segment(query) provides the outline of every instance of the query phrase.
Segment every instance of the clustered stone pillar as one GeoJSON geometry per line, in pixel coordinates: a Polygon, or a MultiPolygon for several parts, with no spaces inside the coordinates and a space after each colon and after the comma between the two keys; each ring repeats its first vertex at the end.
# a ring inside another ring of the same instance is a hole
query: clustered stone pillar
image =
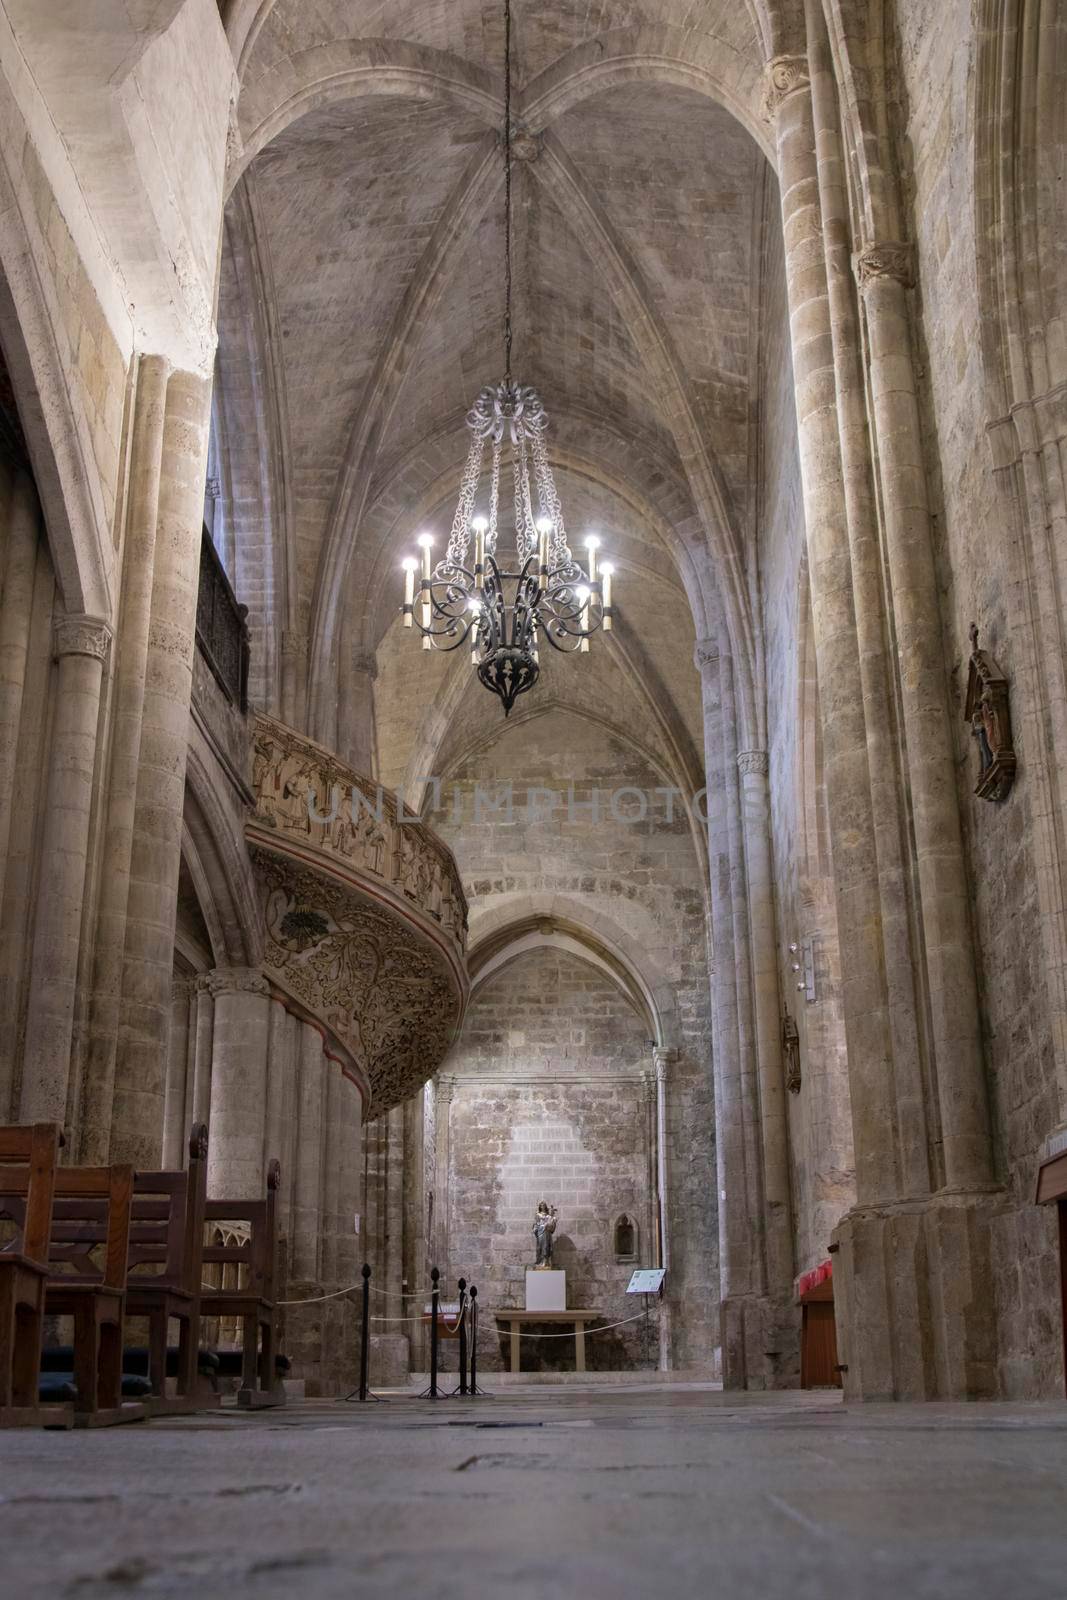
{"type": "Polygon", "coordinates": [[[799,1348],[796,1311],[793,1307],[793,1224],[790,1188],[789,1147],[781,1037],[780,1004],[770,828],[769,757],[765,750],[740,751],[736,759],[740,782],[746,881],[749,912],[753,1002],[756,1032],[762,1161],[766,1286],[772,1319],[770,1347],[776,1350],[779,1373],[786,1377],[793,1371],[799,1348]]]}
{"type": "Polygon", "coordinates": [[[768,110],[775,117],[799,442],[842,969],[841,973],[859,1202],[835,1233],[835,1296],[847,1393],[869,1397],[972,1396],[989,1392],[993,1374],[982,1212],[990,1173],[988,1118],[978,1038],[978,1021],[923,463],[904,291],[904,258],[898,246],[857,259],[857,274],[866,298],[874,458],[863,450],[855,314],[841,281],[847,223],[826,41],[819,7],[807,5],[819,138],[807,57],[778,57],[768,70],[768,110]],[[907,869],[897,854],[899,799],[886,793],[890,774],[911,793],[919,939],[908,930],[907,869]],[[886,632],[899,646],[898,698],[904,716],[900,761],[887,760],[885,663],[880,640],[886,632]],[[878,474],[889,619],[876,583],[876,521],[869,480],[878,474]],[[927,1145],[931,1120],[943,1138],[945,1188],[931,1198],[927,1145]],[[930,1027],[925,1030],[911,973],[925,973],[919,988],[930,996],[930,1027]],[[926,1050],[933,1090],[924,1087],[921,1054],[926,1050]]]}
{"type": "Polygon", "coordinates": [[[716,639],[698,641],[695,658],[701,675],[703,697],[713,958],[713,1057],[718,1205],[722,1377],[726,1389],[764,1386],[766,1377],[762,1261],[763,1219],[759,1180],[758,1113],[754,1065],[741,1023],[734,904],[741,892],[735,838],[731,832],[728,793],[736,787],[736,748],[732,736],[731,676],[716,639]]]}
{"type": "Polygon", "coordinates": [[[134,402],[129,483],[123,553],[122,596],[116,640],[111,742],[88,1027],[88,1039],[83,1067],[84,1083],[77,1144],[80,1160],[103,1163],[109,1156],[131,864],[146,679],[169,366],[164,357],[146,356],[139,361],[134,402]]]}
{"type": "Polygon", "coordinates": [[[843,1014],[849,1051],[859,1202],[895,1199],[899,1191],[896,1125],[888,1005],[866,723],[864,717],[843,476],[837,420],[835,370],[821,223],[812,107],[806,59],[789,56],[770,65],[771,102],[777,104],[776,128],[801,470],[809,555],[809,576],[822,716],[826,793],[833,849],[836,900],[841,946],[849,954],[842,971],[843,1014]]]}
{"type": "Polygon", "coordinates": [[[161,1153],[164,1084],[191,694],[210,391],[209,381],[189,373],[175,372],[167,384],[151,603],[126,917],[121,1023],[114,1087],[110,1157],[153,1168],[161,1153]]]}
{"type": "Polygon", "coordinates": [[[110,627],[98,619],[74,616],[57,619],[54,632],[55,653],[59,663],[41,848],[41,871],[37,898],[24,1049],[20,1120],[67,1122],[70,1063],[97,744],[102,674],[111,636],[110,627]]]}

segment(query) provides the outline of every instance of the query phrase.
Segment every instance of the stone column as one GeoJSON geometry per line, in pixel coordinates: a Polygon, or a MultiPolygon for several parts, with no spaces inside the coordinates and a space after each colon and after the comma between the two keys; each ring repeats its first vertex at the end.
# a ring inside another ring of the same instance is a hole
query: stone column
{"type": "Polygon", "coordinates": [[[697,643],[695,659],[700,671],[703,697],[713,960],[712,982],[714,1043],[713,1063],[716,1129],[716,1162],[722,1368],[724,1388],[743,1389],[762,1372],[764,1343],[758,1304],[754,1305],[759,1275],[756,1263],[762,1236],[752,1075],[747,1071],[738,1019],[738,993],[734,972],[734,879],[726,792],[729,784],[736,781],[736,753],[726,750],[723,708],[724,693],[718,641],[709,639],[697,643]]]}
{"type": "Polygon", "coordinates": [[[7,503],[7,546],[0,617],[0,896],[5,879],[19,736],[28,655],[34,583],[40,523],[40,511],[35,486],[28,472],[20,468],[14,474],[7,503]]]}
{"type": "Polygon", "coordinates": [[[207,1122],[210,1117],[213,1043],[214,1031],[214,1004],[211,973],[198,976],[195,989],[195,1012],[189,1024],[193,1038],[193,1070],[191,1082],[191,1123],[207,1122]]]}
{"type": "MultiPolygon", "coordinates": [[[[359,1202],[362,1100],[356,1085],[344,1075],[338,1062],[326,1060],[327,1112],[324,1179],[322,1289],[331,1293],[359,1282],[360,1256],[358,1263],[354,1219],[359,1202]]],[[[349,1392],[358,1382],[361,1304],[361,1294],[357,1289],[350,1295],[337,1296],[321,1305],[320,1320],[319,1382],[323,1393],[349,1392]]],[[[372,1315],[380,1314],[376,1308],[385,1302],[372,1293],[372,1315]]]]}
{"type": "Polygon", "coordinates": [[[321,1036],[306,1024],[302,1030],[297,1097],[297,1131],[294,1174],[291,1260],[292,1266],[291,1288],[298,1293],[314,1293],[321,1284],[321,1229],[323,1181],[324,1135],[327,1063],[321,1036]]]}
{"type": "Polygon", "coordinates": [[[931,527],[905,285],[910,280],[910,251],[896,243],[868,244],[856,257],[856,276],[862,293],[868,337],[870,386],[882,496],[882,513],[896,643],[920,903],[946,1186],[959,1189],[986,1186],[992,1181],[992,1154],[976,980],[931,527]]]}
{"type": "Polygon", "coordinates": [[[345,669],[341,682],[341,691],[338,712],[338,752],[359,774],[371,776],[375,773],[375,725],[374,684],[377,678],[377,663],[373,654],[352,651],[342,644],[342,664],[345,669]]]}
{"type": "Polygon", "coordinates": [[[641,1073],[642,1088],[641,1109],[643,1115],[646,1146],[646,1167],[647,1201],[643,1225],[650,1243],[649,1248],[643,1251],[643,1257],[656,1266],[662,1266],[662,1226],[660,1216],[658,1173],[658,1144],[656,1078],[654,1069],[641,1073]]]}
{"type": "MultiPolygon", "coordinates": [[[[187,372],[172,373],[167,386],[157,530],[130,867],[122,993],[122,1014],[114,1088],[111,1157],[151,1168],[159,1161],[162,1127],[162,1075],[166,1054],[189,724],[210,394],[210,382],[187,372]]],[[[211,1151],[217,1149],[217,1133],[213,1127],[211,1151]]]]}
{"type": "Polygon", "coordinates": [[[53,645],[59,661],[43,826],[23,1062],[20,1121],[67,1121],[71,1049],[94,776],[96,766],[102,673],[111,638],[110,627],[98,619],[74,616],[56,620],[53,645]]]}
{"type": "Polygon", "coordinates": [[[306,684],[309,641],[306,633],[285,629],[281,636],[281,682],[282,718],[289,726],[302,730],[306,725],[306,684]]]}
{"type": "Polygon", "coordinates": [[[435,1265],[444,1273],[449,1264],[450,1182],[450,1114],[455,1092],[455,1077],[445,1075],[435,1079],[436,1198],[435,1203],[435,1237],[431,1244],[431,1266],[435,1265]]]}
{"type": "Polygon", "coordinates": [[[919,998],[913,954],[909,894],[910,874],[904,853],[907,824],[903,816],[900,756],[895,734],[897,718],[890,683],[892,667],[887,658],[883,575],[866,405],[866,386],[851,267],[850,213],[832,61],[823,18],[811,15],[811,88],[828,305],[833,349],[844,497],[849,538],[861,692],[865,719],[894,1067],[902,1188],[917,1196],[931,1190],[931,1151],[927,1119],[919,998]]]}
{"type": "Polygon", "coordinates": [[[848,1047],[859,1203],[893,1200],[901,1193],[891,1039],[866,721],[864,713],[837,409],[826,266],[824,258],[812,105],[806,58],[778,57],[768,68],[767,110],[775,118],[802,485],[809,557],[809,576],[822,716],[827,801],[833,847],[835,894],[843,961],[842,986],[843,1014],[848,1047]]]}
{"type": "Polygon", "coordinates": [[[766,1282],[778,1324],[774,1341],[780,1375],[798,1370],[799,1329],[792,1299],[794,1262],[788,1126],[781,1045],[781,1019],[770,830],[769,759],[767,751],[749,749],[736,755],[740,778],[752,964],[753,1006],[756,1023],[766,1251],[766,1282]],[[790,1349],[782,1349],[782,1341],[789,1341],[790,1349]]]}
{"type": "Polygon", "coordinates": [[[214,1006],[209,1130],[208,1191],[211,1195],[245,1199],[262,1197],[265,1189],[264,1139],[267,1093],[267,1051],[270,1014],[269,985],[261,973],[248,967],[217,968],[203,979],[213,996],[214,1006]]]}
{"type": "Polygon", "coordinates": [[[668,1191],[668,1149],[666,1084],[669,1066],[677,1060],[678,1051],[657,1045],[653,1053],[656,1102],[656,1167],[657,1207],[660,1220],[660,1245],[661,1257],[659,1265],[669,1270],[670,1264],[668,1191]]]}
{"type": "Polygon", "coordinates": [[[296,1103],[300,1064],[300,1035],[304,1025],[275,998],[270,1007],[263,1159],[265,1171],[271,1159],[279,1159],[283,1180],[278,1196],[279,1233],[289,1237],[291,1230],[291,1200],[293,1189],[296,1140],[296,1103]]]}
{"type": "Polygon", "coordinates": [[[148,653],[169,364],[163,357],[146,356],[138,364],[132,428],[129,483],[123,548],[122,591],[116,642],[110,756],[93,961],[87,1046],[84,1059],[81,1113],[77,1142],[78,1158],[92,1165],[109,1159],[129,888],[148,653]]]}
{"type": "Polygon", "coordinates": [[[186,1145],[190,1124],[185,1120],[189,1101],[190,1029],[191,1012],[195,997],[195,980],[177,975],[172,982],[172,1014],[168,1048],[164,1109],[163,1140],[163,1164],[166,1171],[184,1168],[186,1145]]]}

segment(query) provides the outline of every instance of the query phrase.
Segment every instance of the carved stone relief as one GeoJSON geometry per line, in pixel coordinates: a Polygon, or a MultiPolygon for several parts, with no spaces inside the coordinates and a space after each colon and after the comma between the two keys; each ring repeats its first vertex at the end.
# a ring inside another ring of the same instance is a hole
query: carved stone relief
{"type": "Polygon", "coordinates": [[[252,785],[256,798],[253,823],[277,830],[283,839],[313,846],[341,858],[359,870],[384,881],[430,917],[463,949],[467,930],[467,904],[452,855],[424,824],[416,821],[398,822],[396,798],[379,789],[320,747],[271,719],[258,717],[253,738],[252,785]]]}
{"type": "Polygon", "coordinates": [[[993,656],[978,647],[978,629],[973,623],[970,632],[972,648],[964,713],[978,747],[980,764],[978,781],[974,792],[978,797],[991,801],[1003,801],[1014,783],[1016,760],[1013,747],[1008,682],[993,656]]]}
{"type": "Polygon", "coordinates": [[[253,844],[251,852],[263,901],[266,930],[264,968],[273,981],[324,1022],[356,1058],[371,1084],[371,1102],[365,1115],[370,1119],[412,1095],[436,1070],[453,1041],[461,1020],[466,989],[446,955],[415,927],[386,906],[377,905],[335,881],[253,844]]]}

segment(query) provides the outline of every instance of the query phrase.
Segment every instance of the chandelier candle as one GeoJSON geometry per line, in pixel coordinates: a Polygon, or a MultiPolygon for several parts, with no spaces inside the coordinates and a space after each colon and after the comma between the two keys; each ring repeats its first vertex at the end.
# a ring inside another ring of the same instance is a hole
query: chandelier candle
{"type": "Polygon", "coordinates": [[[511,0],[505,0],[504,240],[505,252],[504,379],[481,390],[466,420],[471,438],[445,557],[434,566],[431,555],[432,535],[422,534],[421,620],[414,618],[414,562],[405,561],[404,627],[418,623],[423,649],[453,650],[470,641],[471,661],[481,683],[500,697],[506,716],[519,695],[532,688],[540,675],[538,634],[559,652],[589,652],[589,638],[597,629],[612,630],[610,567],[603,566],[604,584],[598,576],[596,535],[587,538],[588,572],[572,555],[546,445],[547,419],[539,393],[512,377],[512,238],[511,0]],[[505,545],[500,546],[500,485],[506,457],[511,479],[510,516],[505,545]],[[489,449],[488,513],[474,513],[489,449]]]}

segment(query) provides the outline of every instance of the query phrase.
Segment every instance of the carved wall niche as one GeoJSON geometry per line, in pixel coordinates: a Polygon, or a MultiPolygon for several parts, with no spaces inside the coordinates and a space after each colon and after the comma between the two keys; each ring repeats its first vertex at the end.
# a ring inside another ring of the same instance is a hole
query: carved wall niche
{"type": "Polygon", "coordinates": [[[964,713],[978,747],[980,764],[978,781],[974,791],[978,797],[991,801],[1003,801],[1012,789],[1016,768],[1016,758],[1013,748],[1008,681],[991,654],[978,647],[978,627],[972,623],[970,634],[972,648],[964,713]]]}

